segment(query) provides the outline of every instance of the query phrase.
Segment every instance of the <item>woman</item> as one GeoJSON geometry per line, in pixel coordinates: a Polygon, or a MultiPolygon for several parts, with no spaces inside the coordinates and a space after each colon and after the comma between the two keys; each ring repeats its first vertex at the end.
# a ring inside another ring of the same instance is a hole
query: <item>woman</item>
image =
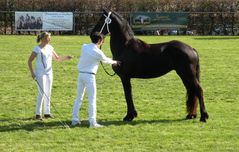
{"type": "Polygon", "coordinates": [[[44,117],[47,118],[52,118],[52,116],[50,112],[50,99],[52,86],[53,78],[52,62],[52,58],[57,61],[61,62],[62,61],[69,60],[73,57],[69,56],[58,56],[53,47],[49,44],[51,40],[51,34],[47,32],[44,32],[37,36],[37,43],[39,43],[39,45],[35,46],[28,60],[28,65],[33,79],[36,80],[38,88],[38,93],[36,105],[36,119],[41,120],[42,120],[41,114],[42,112],[42,105],[44,100],[44,117]],[[33,71],[32,64],[32,63],[36,57],[36,64],[35,71],[33,71]]]}
{"type": "Polygon", "coordinates": [[[96,128],[97,127],[104,127],[96,122],[96,81],[95,76],[97,72],[99,63],[101,61],[107,64],[110,64],[114,66],[119,66],[121,62],[113,60],[105,56],[103,52],[100,49],[104,41],[104,36],[97,32],[91,35],[91,39],[92,43],[88,44],[84,44],[82,47],[82,51],[78,65],[79,76],[78,77],[77,94],[72,113],[72,126],[80,125],[80,121],[78,115],[82,102],[85,90],[86,89],[89,101],[89,107],[88,111],[89,115],[89,119],[90,127],[96,128]]]}

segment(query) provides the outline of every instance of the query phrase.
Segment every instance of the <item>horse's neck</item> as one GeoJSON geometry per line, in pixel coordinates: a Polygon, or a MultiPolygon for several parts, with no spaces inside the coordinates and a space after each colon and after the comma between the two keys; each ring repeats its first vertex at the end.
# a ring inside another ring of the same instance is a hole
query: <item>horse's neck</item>
{"type": "Polygon", "coordinates": [[[115,31],[114,29],[112,33],[111,31],[111,50],[114,57],[120,56],[121,54],[125,49],[129,41],[133,39],[135,37],[133,36],[129,32],[125,32],[121,29],[115,29],[115,31]]]}
{"type": "Polygon", "coordinates": [[[118,58],[123,52],[124,51],[127,44],[127,41],[130,39],[127,37],[125,37],[118,33],[117,35],[115,34],[111,34],[111,40],[110,38],[111,48],[112,54],[114,58],[118,58]]]}
{"type": "Polygon", "coordinates": [[[112,26],[113,29],[111,29],[111,41],[110,39],[111,46],[111,50],[114,58],[120,58],[121,54],[126,50],[127,42],[134,38],[134,35],[132,30],[128,24],[126,20],[117,18],[117,16],[115,16],[116,18],[114,24],[112,26]]]}

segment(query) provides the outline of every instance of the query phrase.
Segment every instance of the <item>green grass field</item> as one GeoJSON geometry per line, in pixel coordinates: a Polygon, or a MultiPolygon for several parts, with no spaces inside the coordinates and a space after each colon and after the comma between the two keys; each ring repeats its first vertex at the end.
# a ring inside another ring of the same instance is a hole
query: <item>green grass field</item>
{"type": "MultiPolygon", "coordinates": [[[[0,152],[14,151],[21,152],[35,151],[80,151],[111,152],[115,151],[122,152],[132,151],[137,152],[146,151],[144,152],[157,151],[161,152],[168,151],[173,151],[226,152],[224,151],[234,152],[239,151],[239,58],[239,37],[197,37],[177,36],[138,37],[148,43],[154,43],[163,42],[175,39],[180,40],[190,45],[198,50],[200,56],[201,70],[201,84],[204,90],[205,103],[209,116],[207,123],[200,123],[199,117],[193,120],[184,120],[186,115],[185,100],[186,93],[183,85],[181,81],[174,71],[171,72],[164,76],[154,79],[133,79],[132,82],[134,103],[138,112],[138,116],[132,123],[126,123],[121,120],[126,115],[126,106],[122,86],[119,77],[110,77],[105,74],[100,65],[97,75],[97,117],[98,121],[107,127],[94,129],[88,128],[87,115],[88,102],[86,96],[79,116],[83,119],[82,126],[68,129],[63,127],[59,120],[70,124],[71,120],[71,112],[75,98],[78,72],[76,67],[81,50],[81,45],[90,41],[89,37],[83,36],[52,36],[52,44],[59,55],[74,55],[74,60],[60,63],[53,62],[54,78],[52,96],[52,112],[55,118],[46,120],[40,122],[33,119],[35,115],[35,107],[37,91],[35,82],[31,78],[27,63],[28,58],[33,48],[36,44],[35,36],[0,36],[0,80],[1,84],[0,91],[0,152]]],[[[107,37],[103,49],[108,56],[111,56],[109,45],[109,37],[107,37]]],[[[107,69],[112,72],[111,67],[106,65],[107,69]]]]}

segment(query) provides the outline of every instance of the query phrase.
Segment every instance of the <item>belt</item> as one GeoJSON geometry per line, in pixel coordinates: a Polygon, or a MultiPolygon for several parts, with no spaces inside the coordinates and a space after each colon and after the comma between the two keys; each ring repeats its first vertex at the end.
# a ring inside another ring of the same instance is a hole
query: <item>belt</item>
{"type": "Polygon", "coordinates": [[[91,72],[79,71],[81,73],[91,74],[95,75],[95,73],[91,72]]]}

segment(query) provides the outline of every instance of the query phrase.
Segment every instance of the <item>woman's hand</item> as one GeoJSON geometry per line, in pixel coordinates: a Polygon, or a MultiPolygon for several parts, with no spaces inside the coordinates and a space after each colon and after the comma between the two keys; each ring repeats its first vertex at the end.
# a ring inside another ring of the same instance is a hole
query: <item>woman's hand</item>
{"type": "Polygon", "coordinates": [[[70,60],[74,57],[70,56],[66,56],[67,61],[68,60],[70,60]]]}

